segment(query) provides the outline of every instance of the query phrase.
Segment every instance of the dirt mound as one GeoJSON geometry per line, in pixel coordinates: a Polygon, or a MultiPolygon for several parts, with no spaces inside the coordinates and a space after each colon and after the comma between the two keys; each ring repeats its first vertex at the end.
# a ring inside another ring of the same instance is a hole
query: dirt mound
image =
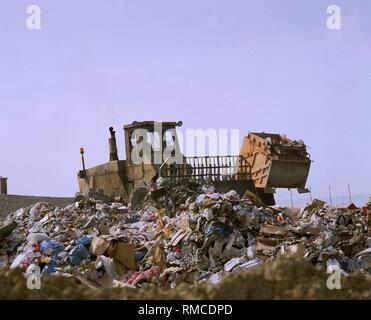
{"type": "Polygon", "coordinates": [[[59,277],[51,276],[42,278],[42,290],[29,290],[26,285],[26,281],[19,270],[0,270],[0,299],[158,299],[286,299],[371,299],[371,280],[358,273],[355,273],[341,279],[341,290],[329,290],[326,285],[327,275],[324,268],[316,267],[300,258],[290,257],[280,257],[274,262],[268,262],[258,267],[241,272],[231,273],[215,285],[200,283],[190,286],[186,284],[182,284],[173,289],[154,287],[102,289],[91,289],[81,284],[74,278],[59,277]]]}

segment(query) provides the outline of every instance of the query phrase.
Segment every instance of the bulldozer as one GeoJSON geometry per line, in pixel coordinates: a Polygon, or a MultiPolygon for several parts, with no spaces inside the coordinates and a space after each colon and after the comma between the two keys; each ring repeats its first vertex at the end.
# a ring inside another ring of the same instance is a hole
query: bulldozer
{"type": "Polygon", "coordinates": [[[110,136],[108,140],[109,150],[109,162],[87,169],[85,168],[84,149],[80,149],[82,161],[82,169],[77,174],[80,193],[84,195],[95,194],[101,194],[113,201],[118,201],[130,204],[132,208],[138,208],[150,190],[150,186],[160,178],[167,179],[171,182],[188,179],[198,180],[213,185],[217,191],[222,193],[233,189],[242,197],[248,198],[258,206],[269,206],[275,204],[274,194],[276,188],[298,189],[300,193],[308,191],[305,186],[311,164],[311,160],[304,142],[291,140],[285,136],[277,134],[257,133],[250,133],[244,138],[239,155],[205,156],[186,156],[181,153],[176,132],[177,127],[181,126],[182,122],[135,121],[124,126],[125,152],[126,160],[119,160],[115,132],[113,128],[109,128],[110,136]],[[149,158],[143,161],[145,155],[149,158]],[[139,153],[145,149],[146,153],[139,153]]]}

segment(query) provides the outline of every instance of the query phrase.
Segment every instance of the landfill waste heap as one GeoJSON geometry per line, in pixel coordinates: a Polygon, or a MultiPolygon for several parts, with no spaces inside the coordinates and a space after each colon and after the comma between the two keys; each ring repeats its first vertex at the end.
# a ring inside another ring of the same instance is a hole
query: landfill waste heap
{"type": "Polygon", "coordinates": [[[140,210],[132,210],[120,203],[106,203],[102,201],[80,197],[73,203],[62,209],[46,203],[38,203],[32,206],[20,209],[10,214],[0,227],[0,269],[20,269],[26,278],[39,269],[43,279],[57,275],[74,279],[90,288],[120,288],[155,287],[172,288],[185,284],[206,283],[215,286],[231,273],[238,273],[256,268],[283,255],[292,255],[328,271],[336,268],[345,276],[356,273],[369,280],[371,268],[371,246],[370,225],[371,201],[361,208],[352,205],[346,208],[332,208],[319,200],[314,200],[303,208],[257,207],[248,200],[242,198],[233,190],[223,194],[217,193],[213,186],[192,180],[170,183],[169,179],[159,178],[146,197],[140,210]]]}

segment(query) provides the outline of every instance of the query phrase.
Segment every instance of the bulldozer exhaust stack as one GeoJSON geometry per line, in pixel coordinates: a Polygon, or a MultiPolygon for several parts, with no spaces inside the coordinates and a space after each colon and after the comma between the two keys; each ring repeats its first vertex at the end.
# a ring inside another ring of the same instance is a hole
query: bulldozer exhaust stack
{"type": "Polygon", "coordinates": [[[109,150],[110,154],[109,157],[109,161],[115,161],[119,160],[118,157],[117,145],[116,141],[115,132],[113,127],[110,127],[109,129],[111,136],[109,139],[109,150]]]}

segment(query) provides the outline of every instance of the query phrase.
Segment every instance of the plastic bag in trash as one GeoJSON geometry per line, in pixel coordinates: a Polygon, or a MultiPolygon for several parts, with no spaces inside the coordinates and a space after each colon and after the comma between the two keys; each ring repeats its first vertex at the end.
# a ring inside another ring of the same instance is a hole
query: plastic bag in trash
{"type": "Polygon", "coordinates": [[[23,252],[19,254],[18,254],[11,264],[10,268],[15,268],[20,267],[23,260],[26,256],[26,254],[27,253],[23,252]]]}
{"type": "Polygon", "coordinates": [[[49,236],[44,233],[32,233],[28,235],[26,239],[27,239],[28,242],[34,242],[34,241],[39,243],[45,240],[48,240],[49,238],[49,236]]]}
{"type": "Polygon", "coordinates": [[[201,188],[202,192],[206,193],[210,193],[211,194],[215,192],[215,187],[212,185],[203,185],[201,188]]]}
{"type": "Polygon", "coordinates": [[[41,242],[40,246],[40,250],[44,255],[48,255],[49,256],[55,253],[57,253],[63,250],[64,249],[64,245],[63,244],[53,240],[45,240],[41,242]]]}
{"type": "Polygon", "coordinates": [[[196,199],[195,204],[198,206],[202,206],[205,202],[206,197],[205,194],[203,194],[199,195],[196,199]]]}
{"type": "Polygon", "coordinates": [[[203,216],[208,220],[206,221],[211,221],[214,217],[213,213],[213,209],[211,208],[206,208],[208,209],[204,209],[203,214],[203,216]]]}
{"type": "Polygon", "coordinates": [[[15,258],[10,267],[11,268],[18,268],[27,269],[34,261],[36,257],[36,254],[32,252],[22,252],[15,258]]]}
{"type": "Polygon", "coordinates": [[[135,252],[135,257],[137,261],[139,261],[143,260],[144,256],[145,258],[146,253],[142,251],[139,251],[135,252]]]}
{"type": "Polygon", "coordinates": [[[82,245],[86,247],[89,247],[91,245],[92,241],[92,236],[89,236],[85,235],[79,238],[75,241],[75,245],[82,245]]]}
{"type": "Polygon", "coordinates": [[[103,269],[104,271],[110,278],[114,279],[118,279],[119,277],[116,270],[115,263],[114,265],[113,260],[114,259],[103,256],[99,256],[95,262],[95,269],[97,270],[101,270],[103,269]]]}
{"type": "Polygon", "coordinates": [[[211,236],[212,234],[216,234],[221,238],[223,239],[229,236],[230,232],[229,228],[227,226],[217,222],[213,221],[213,222],[209,224],[205,231],[205,235],[207,238],[211,236]]]}
{"type": "Polygon", "coordinates": [[[55,269],[58,265],[56,260],[52,259],[51,259],[49,263],[45,265],[44,270],[43,268],[42,274],[48,274],[55,273],[56,271],[56,269],[55,269]]]}
{"type": "Polygon", "coordinates": [[[32,218],[36,217],[39,213],[39,211],[37,207],[39,206],[39,203],[36,204],[31,208],[29,212],[29,216],[32,218]]]}
{"type": "Polygon", "coordinates": [[[160,188],[165,188],[169,186],[170,182],[169,178],[167,178],[159,177],[156,181],[156,182],[160,188]]]}
{"type": "Polygon", "coordinates": [[[67,259],[70,265],[75,266],[79,265],[84,260],[88,258],[90,254],[87,248],[80,244],[80,245],[75,246],[70,252],[67,259]]]}
{"type": "Polygon", "coordinates": [[[224,197],[229,200],[232,201],[236,201],[240,200],[240,198],[238,194],[235,190],[231,190],[225,194],[224,197]]]}

